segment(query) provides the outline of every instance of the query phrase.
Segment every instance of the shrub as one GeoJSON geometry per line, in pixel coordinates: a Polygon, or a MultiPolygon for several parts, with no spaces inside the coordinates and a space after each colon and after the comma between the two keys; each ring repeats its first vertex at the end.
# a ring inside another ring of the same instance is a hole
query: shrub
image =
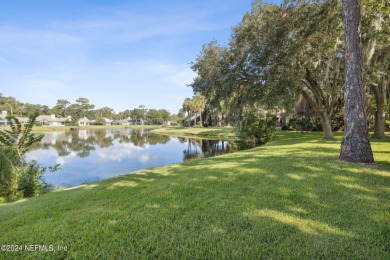
{"type": "MultiPolygon", "coordinates": [[[[29,147],[33,144],[40,141],[43,137],[43,135],[35,135],[31,133],[32,128],[34,124],[37,115],[34,115],[29,118],[28,124],[22,125],[17,118],[11,117],[7,118],[10,123],[11,130],[0,130],[0,197],[4,198],[8,201],[13,201],[23,197],[30,197],[44,193],[50,190],[51,186],[46,183],[42,177],[47,168],[39,165],[34,161],[29,163],[25,162],[23,155],[27,152],[29,147]]],[[[48,168],[52,171],[58,170],[59,165],[48,168]]]]}
{"type": "Polygon", "coordinates": [[[19,169],[23,164],[22,158],[17,154],[16,150],[9,147],[4,146],[0,148],[0,197],[5,197],[14,196],[17,190],[18,186],[18,180],[20,173],[19,169]]]}
{"type": "Polygon", "coordinates": [[[95,125],[105,125],[106,123],[106,121],[102,118],[97,118],[95,121],[95,125]]]}
{"type": "Polygon", "coordinates": [[[263,144],[271,140],[275,137],[276,133],[275,125],[276,121],[276,117],[260,117],[253,114],[247,116],[242,125],[238,133],[240,137],[248,142],[259,144],[263,144]]]}
{"type": "Polygon", "coordinates": [[[36,163],[36,161],[33,161],[28,164],[24,166],[21,176],[18,183],[18,190],[23,192],[23,197],[31,197],[42,194],[46,193],[52,190],[53,186],[45,182],[43,175],[48,168],[52,172],[59,170],[59,164],[53,167],[44,167],[36,163]]]}

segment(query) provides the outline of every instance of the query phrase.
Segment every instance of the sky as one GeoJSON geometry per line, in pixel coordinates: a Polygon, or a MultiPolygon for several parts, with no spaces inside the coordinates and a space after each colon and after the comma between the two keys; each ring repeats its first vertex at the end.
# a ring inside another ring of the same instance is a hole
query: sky
{"type": "MultiPolygon", "coordinates": [[[[5,96],[12,96],[22,102],[52,106],[60,99],[66,99],[72,103],[81,96],[87,98],[98,108],[106,106],[113,108],[116,113],[143,105],[147,108],[166,108],[172,113],[177,113],[185,98],[193,95],[192,89],[188,86],[196,76],[190,67],[200,52],[203,44],[216,40],[223,45],[227,44],[231,33],[231,28],[240,22],[245,12],[250,11],[252,0],[77,0],[6,0],[1,2],[0,15],[0,92],[5,96]]],[[[274,3],[280,4],[282,0],[273,0],[274,3]]]]}

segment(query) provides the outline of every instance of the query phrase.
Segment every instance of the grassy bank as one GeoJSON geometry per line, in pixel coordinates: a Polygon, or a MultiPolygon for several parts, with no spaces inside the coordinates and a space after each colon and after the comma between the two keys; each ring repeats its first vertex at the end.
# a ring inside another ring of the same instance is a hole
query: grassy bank
{"type": "Polygon", "coordinates": [[[221,140],[237,140],[239,139],[236,134],[234,128],[230,127],[201,128],[185,127],[163,127],[165,128],[160,128],[152,130],[153,133],[165,135],[182,137],[197,138],[203,138],[221,140]]]}
{"type": "Polygon", "coordinates": [[[10,204],[0,205],[0,241],[5,245],[30,245],[54,245],[55,252],[0,252],[0,258],[82,258],[128,258],[132,259],[147,258],[205,258],[212,259],[221,258],[248,259],[265,258],[328,259],[343,258],[390,259],[390,166],[389,141],[372,142],[376,164],[371,165],[346,163],[337,159],[340,146],[339,141],[325,142],[320,140],[321,134],[314,133],[308,134],[283,133],[279,140],[258,148],[211,158],[144,170],[92,184],[64,190],[10,204]],[[59,251],[57,246],[66,246],[68,251],[59,251]]]}

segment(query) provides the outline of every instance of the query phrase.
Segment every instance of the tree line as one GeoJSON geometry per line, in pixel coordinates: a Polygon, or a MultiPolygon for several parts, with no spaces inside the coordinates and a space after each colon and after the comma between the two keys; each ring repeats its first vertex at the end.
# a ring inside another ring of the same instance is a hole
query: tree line
{"type": "Polygon", "coordinates": [[[270,112],[282,112],[284,125],[293,117],[312,117],[317,121],[324,134],[324,139],[333,139],[333,130],[346,130],[347,122],[354,126],[343,113],[355,113],[361,107],[360,114],[365,118],[358,124],[364,125],[368,124],[374,132],[373,138],[386,138],[385,132],[389,127],[390,121],[386,121],[386,116],[390,111],[389,100],[390,92],[390,3],[385,0],[362,0],[342,1],[334,0],[312,1],[302,1],[290,0],[281,5],[267,4],[260,1],[254,1],[251,10],[244,15],[242,21],[232,29],[231,37],[227,45],[223,46],[214,40],[204,45],[200,53],[192,64],[192,69],[197,75],[190,85],[195,94],[206,97],[205,116],[218,118],[235,125],[239,129],[246,128],[253,117],[263,117],[270,112]],[[361,100],[351,94],[359,89],[349,89],[346,75],[356,67],[361,67],[362,75],[362,85],[361,100]],[[356,29],[356,53],[348,53],[346,49],[351,28],[356,29]],[[353,59],[355,54],[363,58],[350,63],[348,58],[353,59]],[[351,6],[357,7],[353,9],[344,10],[351,6]],[[355,24],[349,23],[352,18],[355,24]]]}
{"type": "MultiPolygon", "coordinates": [[[[305,103],[318,120],[326,139],[333,139],[332,129],[340,130],[344,126],[337,118],[343,117],[343,95],[345,60],[342,6],[338,0],[327,0],[325,1],[288,1],[281,6],[254,1],[250,12],[246,13],[240,23],[232,29],[232,34],[227,46],[221,46],[216,40],[204,45],[201,52],[192,64],[192,70],[198,74],[191,84],[193,91],[206,97],[206,111],[211,115],[223,115],[228,121],[237,125],[244,125],[247,118],[252,114],[265,109],[269,111],[283,110],[285,118],[297,117],[297,103],[305,103]]],[[[386,116],[389,112],[390,80],[390,3],[384,0],[373,1],[362,0],[362,37],[363,75],[365,90],[368,98],[364,104],[368,111],[367,118],[376,138],[385,138],[386,116]]]]}
{"type": "Polygon", "coordinates": [[[53,114],[59,117],[71,117],[73,122],[85,117],[91,120],[98,120],[103,118],[107,118],[116,120],[120,120],[128,118],[146,120],[155,124],[161,124],[168,120],[177,121],[177,116],[164,109],[147,109],[144,105],[140,105],[138,108],[130,109],[117,113],[115,113],[114,109],[109,107],[104,107],[95,109],[95,105],[90,102],[87,98],[80,97],[73,103],[65,99],[58,99],[55,105],[51,108],[47,105],[33,104],[20,102],[14,97],[9,96],[9,97],[0,94],[0,111],[7,111],[8,115],[11,115],[19,117],[29,117],[37,113],[40,115],[49,115],[53,114]]]}

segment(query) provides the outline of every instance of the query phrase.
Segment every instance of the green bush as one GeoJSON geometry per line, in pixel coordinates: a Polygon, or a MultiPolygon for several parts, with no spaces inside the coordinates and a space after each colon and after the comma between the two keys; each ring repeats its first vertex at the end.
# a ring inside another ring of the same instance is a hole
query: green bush
{"type": "Polygon", "coordinates": [[[248,142],[259,144],[263,144],[271,140],[275,137],[276,133],[275,125],[276,123],[276,117],[261,117],[251,114],[245,118],[241,127],[238,132],[238,135],[243,139],[248,142]]]}
{"type": "Polygon", "coordinates": [[[7,197],[14,196],[18,188],[18,179],[20,175],[20,168],[23,164],[21,157],[17,154],[16,150],[6,146],[2,146],[0,149],[0,197],[7,197]]]}
{"type": "Polygon", "coordinates": [[[106,121],[102,118],[97,118],[95,121],[95,125],[105,125],[106,123],[106,121]]]}
{"type": "MultiPolygon", "coordinates": [[[[23,192],[23,197],[31,197],[42,194],[46,193],[52,190],[53,186],[49,184],[47,184],[43,178],[43,174],[45,173],[48,168],[42,166],[36,163],[36,161],[33,161],[28,164],[24,166],[21,176],[18,183],[18,190],[23,192]]],[[[48,167],[51,172],[55,171],[59,169],[59,165],[52,167],[48,167]]]]}
{"type": "MultiPolygon", "coordinates": [[[[34,161],[27,163],[23,156],[31,145],[40,141],[43,137],[43,135],[35,135],[31,133],[32,128],[34,124],[37,115],[29,117],[29,123],[22,125],[17,118],[11,117],[7,118],[10,123],[11,129],[9,130],[0,130],[0,197],[2,197],[1,201],[13,201],[25,197],[30,197],[47,192],[52,188],[44,181],[42,177],[47,168],[39,165],[34,161]]],[[[52,171],[58,170],[59,165],[48,168],[52,171]]]]}

